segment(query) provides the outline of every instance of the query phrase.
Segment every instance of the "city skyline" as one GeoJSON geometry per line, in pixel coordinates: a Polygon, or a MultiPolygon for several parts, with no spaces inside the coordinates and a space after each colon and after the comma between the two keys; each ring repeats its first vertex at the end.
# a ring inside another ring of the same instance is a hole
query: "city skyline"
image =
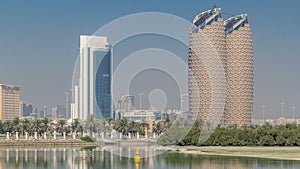
{"type": "Polygon", "coordinates": [[[300,97],[299,90],[300,82],[297,72],[299,72],[299,60],[297,46],[297,40],[300,35],[296,33],[300,25],[297,23],[292,26],[288,24],[278,24],[278,20],[282,20],[293,23],[297,18],[299,12],[296,7],[299,6],[299,2],[284,3],[283,1],[245,2],[235,2],[234,6],[232,3],[219,1],[213,2],[204,2],[198,5],[192,4],[185,4],[178,2],[177,5],[167,8],[172,2],[160,2],[156,1],[147,7],[141,3],[137,2],[135,10],[126,10],[125,6],[129,6],[133,4],[120,3],[116,6],[108,2],[106,12],[116,7],[120,11],[104,18],[98,17],[106,11],[98,12],[91,10],[85,14],[81,13],[75,14],[80,8],[78,3],[71,4],[64,2],[59,4],[51,3],[47,5],[36,3],[31,8],[30,4],[11,2],[4,3],[1,7],[1,18],[6,24],[3,25],[0,43],[2,47],[0,51],[1,65],[0,82],[4,84],[11,84],[20,85],[22,88],[21,98],[25,101],[31,102],[40,108],[44,106],[51,107],[55,105],[64,105],[64,92],[68,91],[71,87],[72,72],[78,52],[78,35],[83,34],[91,34],[104,24],[123,15],[146,11],[154,11],[170,13],[184,18],[190,20],[198,13],[207,9],[214,5],[221,6],[226,9],[226,13],[238,14],[240,12],[244,12],[249,14],[252,27],[254,46],[255,73],[254,102],[254,118],[262,118],[262,105],[266,105],[265,112],[265,118],[281,116],[281,102],[285,102],[284,109],[284,115],[288,117],[292,115],[292,107],[296,107],[295,116],[299,117],[298,109],[300,97]],[[69,7],[69,13],[64,12],[64,7],[69,7]],[[16,48],[14,44],[18,42],[22,44],[16,48]],[[14,6],[14,10],[8,11],[10,6],[14,6]],[[55,8],[57,13],[52,12],[46,13],[55,8]],[[272,2],[272,8],[265,8],[272,2]],[[88,15],[90,19],[84,20],[88,15]],[[62,25],[66,29],[60,29],[62,25]],[[47,10],[44,6],[50,7],[47,10]],[[61,41],[56,40],[61,37],[61,41]],[[12,67],[12,63],[17,64],[12,67]]]}

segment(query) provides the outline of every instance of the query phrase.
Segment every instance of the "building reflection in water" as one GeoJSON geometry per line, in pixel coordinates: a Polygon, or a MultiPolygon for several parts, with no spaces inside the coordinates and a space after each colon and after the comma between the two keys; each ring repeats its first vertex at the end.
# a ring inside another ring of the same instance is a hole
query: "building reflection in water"
{"type": "MultiPolygon", "coordinates": [[[[41,169],[45,168],[66,169],[127,169],[125,168],[131,169],[136,167],[134,157],[136,152],[135,148],[125,147],[127,148],[119,148],[115,149],[111,148],[109,151],[100,148],[94,149],[62,149],[58,148],[54,149],[17,149],[13,148],[0,150],[0,168],[5,169],[41,169]],[[125,156],[122,156],[115,155],[117,154],[121,154],[125,156]]],[[[139,153],[142,157],[139,163],[139,169],[219,169],[272,169],[287,168],[296,169],[300,168],[300,161],[288,161],[264,159],[215,156],[206,156],[182,154],[173,152],[166,153],[154,156],[156,149],[152,148],[147,149],[139,148],[139,153]]]]}

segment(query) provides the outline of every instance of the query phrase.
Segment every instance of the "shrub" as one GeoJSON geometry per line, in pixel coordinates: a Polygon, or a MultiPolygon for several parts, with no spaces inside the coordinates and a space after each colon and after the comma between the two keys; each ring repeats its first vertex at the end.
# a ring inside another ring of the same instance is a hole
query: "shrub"
{"type": "Polygon", "coordinates": [[[89,142],[95,142],[95,139],[89,136],[85,136],[80,138],[82,141],[89,142]]]}

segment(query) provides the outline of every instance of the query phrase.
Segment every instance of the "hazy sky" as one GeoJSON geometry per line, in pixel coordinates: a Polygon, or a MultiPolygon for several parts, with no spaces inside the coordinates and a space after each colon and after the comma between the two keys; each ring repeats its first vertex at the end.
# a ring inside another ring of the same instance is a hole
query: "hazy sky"
{"type": "Polygon", "coordinates": [[[79,50],[79,34],[92,34],[103,25],[117,18],[138,12],[161,12],[173,14],[191,21],[199,13],[211,8],[215,5],[222,8],[223,12],[233,14],[248,13],[253,35],[255,66],[254,117],[261,117],[261,104],[267,105],[265,117],[278,117],[280,113],[280,102],[285,102],[285,112],[287,116],[292,116],[291,107],[296,105],[296,116],[300,118],[300,59],[299,55],[300,23],[300,2],[296,1],[272,0],[250,0],[246,1],[234,0],[220,0],[216,1],[210,0],[187,1],[179,0],[160,0],[142,1],[138,0],[102,1],[53,1],[45,2],[28,0],[30,1],[6,1],[0,3],[0,83],[21,85],[22,99],[33,103],[39,107],[45,105],[50,107],[54,105],[64,105],[64,92],[71,88],[72,73],[79,50]]]}

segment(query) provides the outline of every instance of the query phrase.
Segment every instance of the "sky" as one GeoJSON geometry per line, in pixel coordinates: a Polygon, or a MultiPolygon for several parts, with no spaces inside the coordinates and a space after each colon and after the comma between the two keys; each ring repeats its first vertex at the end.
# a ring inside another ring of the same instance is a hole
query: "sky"
{"type": "Polygon", "coordinates": [[[215,5],[222,8],[222,12],[233,14],[247,13],[253,34],[255,78],[254,93],[254,118],[262,118],[262,105],[266,105],[265,117],[275,118],[280,116],[281,102],[285,102],[285,113],[286,117],[292,117],[291,107],[296,106],[296,117],[300,118],[300,59],[299,55],[300,23],[299,1],[267,0],[249,0],[245,1],[235,0],[204,0],[198,1],[166,0],[162,1],[158,0],[144,1],[137,0],[87,1],[60,1],[56,0],[46,2],[30,0],[26,1],[4,1],[0,3],[0,84],[15,84],[21,86],[21,100],[31,102],[38,107],[46,106],[51,107],[55,105],[64,105],[64,93],[71,88],[73,68],[79,52],[79,34],[93,34],[102,26],[113,20],[123,16],[140,12],[161,12],[175,15],[190,21],[200,12],[210,9],[215,5]]]}

